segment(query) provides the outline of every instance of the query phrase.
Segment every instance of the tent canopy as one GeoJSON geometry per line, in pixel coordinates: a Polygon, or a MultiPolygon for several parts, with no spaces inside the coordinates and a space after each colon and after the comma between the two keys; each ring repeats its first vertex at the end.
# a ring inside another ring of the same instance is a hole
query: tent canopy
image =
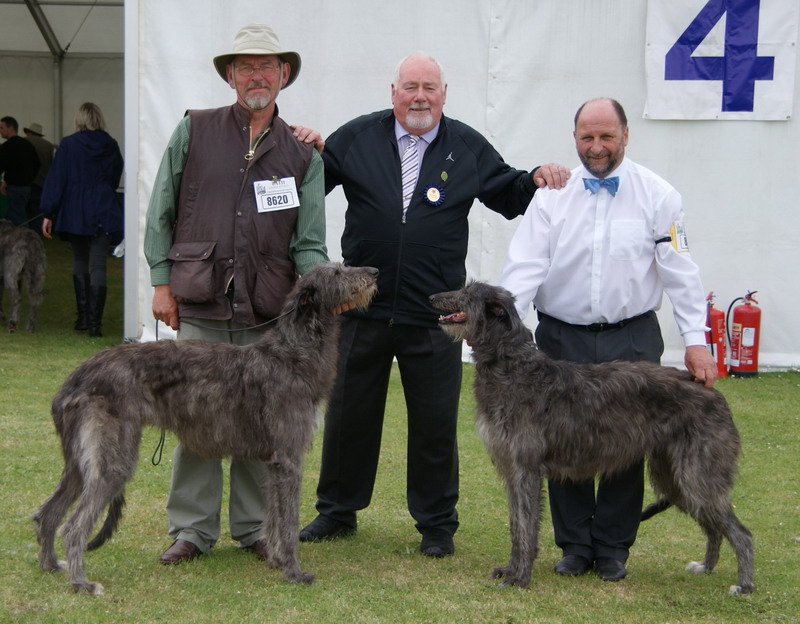
{"type": "Polygon", "coordinates": [[[48,138],[55,141],[72,132],[72,119],[77,106],[86,101],[93,101],[103,109],[111,134],[121,140],[124,128],[123,65],[124,41],[124,4],[122,0],[85,1],[73,0],[0,0],[0,79],[3,85],[2,109],[0,114],[14,116],[22,125],[35,121],[41,123],[48,138]]]}

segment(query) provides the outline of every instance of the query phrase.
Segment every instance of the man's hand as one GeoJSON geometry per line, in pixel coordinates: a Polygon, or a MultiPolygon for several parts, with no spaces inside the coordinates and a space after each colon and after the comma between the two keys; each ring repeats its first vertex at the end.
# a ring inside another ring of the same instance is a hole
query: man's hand
{"type": "Polygon", "coordinates": [[[336,315],[342,314],[344,312],[351,310],[355,308],[355,305],[354,305],[350,303],[345,303],[335,309],[334,308],[333,314],[336,315]]]}
{"type": "Polygon", "coordinates": [[[560,189],[564,187],[571,175],[571,171],[563,165],[553,163],[549,163],[541,166],[535,170],[533,177],[533,181],[538,188],[546,186],[552,189],[560,189]]]}
{"type": "Polygon", "coordinates": [[[699,345],[687,347],[685,353],[685,365],[689,372],[693,375],[696,382],[702,383],[709,388],[713,386],[717,373],[716,363],[713,356],[705,346],[699,345]]]}
{"type": "Polygon", "coordinates": [[[320,154],[324,151],[325,142],[319,132],[313,129],[299,125],[290,125],[293,131],[293,136],[298,140],[304,143],[313,144],[315,148],[320,154]]]}
{"type": "Polygon", "coordinates": [[[44,237],[48,239],[52,239],[52,232],[53,220],[46,218],[44,218],[42,224],[42,233],[44,237]]]}
{"type": "Polygon", "coordinates": [[[173,296],[169,285],[159,285],[154,287],[154,292],[152,305],[153,315],[155,319],[163,322],[176,331],[179,327],[177,302],[173,296]]]}

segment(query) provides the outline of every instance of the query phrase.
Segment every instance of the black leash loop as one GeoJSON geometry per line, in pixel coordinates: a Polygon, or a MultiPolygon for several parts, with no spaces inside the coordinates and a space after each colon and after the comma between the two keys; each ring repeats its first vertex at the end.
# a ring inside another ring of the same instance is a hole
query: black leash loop
{"type": "Polygon", "coordinates": [[[155,450],[151,458],[151,462],[153,466],[158,466],[161,462],[165,440],[165,430],[161,428],[160,438],[155,450]]]}

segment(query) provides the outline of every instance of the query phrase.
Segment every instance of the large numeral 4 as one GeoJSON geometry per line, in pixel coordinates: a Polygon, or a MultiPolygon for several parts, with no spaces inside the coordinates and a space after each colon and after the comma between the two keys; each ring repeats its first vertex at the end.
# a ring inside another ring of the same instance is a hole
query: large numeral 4
{"type": "Polygon", "coordinates": [[[709,0],[667,53],[665,59],[665,80],[691,80],[722,81],[722,111],[753,111],[755,80],[773,80],[774,57],[761,57],[757,55],[760,0],[709,0]],[[723,16],[727,14],[725,32],[724,57],[691,56],[723,16]]]}

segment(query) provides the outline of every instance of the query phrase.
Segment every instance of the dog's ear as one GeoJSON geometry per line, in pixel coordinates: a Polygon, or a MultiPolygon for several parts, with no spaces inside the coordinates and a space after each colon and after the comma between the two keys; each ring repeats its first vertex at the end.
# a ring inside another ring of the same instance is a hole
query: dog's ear
{"type": "Polygon", "coordinates": [[[506,318],[508,314],[506,307],[500,299],[496,297],[491,297],[486,300],[486,307],[487,313],[499,319],[506,318]]]}
{"type": "Polygon", "coordinates": [[[314,297],[316,293],[316,289],[314,285],[309,283],[310,284],[304,284],[299,291],[296,301],[297,303],[297,307],[301,309],[306,309],[314,304],[314,297]]]}
{"type": "Polygon", "coordinates": [[[487,317],[493,317],[509,328],[511,327],[511,321],[508,308],[508,299],[501,296],[493,295],[485,300],[487,317]]]}

